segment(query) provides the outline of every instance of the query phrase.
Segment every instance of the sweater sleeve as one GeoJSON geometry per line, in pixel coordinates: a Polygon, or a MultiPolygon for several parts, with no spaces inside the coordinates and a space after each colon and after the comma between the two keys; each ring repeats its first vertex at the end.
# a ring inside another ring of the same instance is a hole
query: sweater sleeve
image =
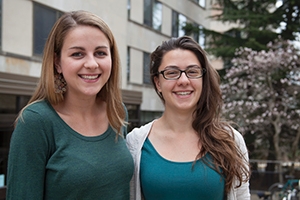
{"type": "MultiPolygon", "coordinates": [[[[250,200],[250,194],[249,185],[249,181],[242,183],[241,187],[237,188],[236,191],[236,199],[250,200]]],[[[248,163],[249,161],[248,151],[243,137],[238,131],[234,130],[235,134],[236,142],[241,151],[245,158],[248,163]]]]}
{"type": "Polygon", "coordinates": [[[43,117],[38,113],[27,108],[22,114],[22,117],[20,117],[12,136],[10,145],[8,167],[7,192],[7,200],[14,199],[14,200],[21,199],[37,199],[35,200],[43,199],[44,189],[45,167],[50,154],[49,149],[49,139],[46,133],[51,131],[51,127],[47,126],[43,117]]]}

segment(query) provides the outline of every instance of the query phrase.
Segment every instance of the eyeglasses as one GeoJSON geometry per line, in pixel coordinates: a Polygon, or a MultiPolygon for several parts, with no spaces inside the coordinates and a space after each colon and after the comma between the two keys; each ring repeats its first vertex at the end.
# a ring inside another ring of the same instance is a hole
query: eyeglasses
{"type": "Polygon", "coordinates": [[[168,80],[176,80],[180,78],[183,72],[185,73],[188,78],[192,79],[196,79],[201,78],[206,72],[206,70],[207,69],[196,66],[194,66],[190,67],[186,68],[188,69],[182,70],[175,68],[169,68],[161,71],[156,74],[162,74],[165,79],[168,80]]]}

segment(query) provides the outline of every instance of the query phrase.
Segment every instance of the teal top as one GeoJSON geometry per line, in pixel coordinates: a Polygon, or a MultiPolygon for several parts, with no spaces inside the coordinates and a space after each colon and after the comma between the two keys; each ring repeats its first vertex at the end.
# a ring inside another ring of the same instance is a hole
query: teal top
{"type": "MultiPolygon", "coordinates": [[[[140,167],[140,174],[142,193],[146,200],[212,200],[224,200],[225,198],[224,192],[225,182],[223,177],[204,162],[203,157],[195,162],[174,162],[165,159],[158,154],[148,138],[147,138],[142,148],[141,162],[140,167]]],[[[207,160],[211,160],[210,156],[206,153],[207,160]]]]}
{"type": "Polygon", "coordinates": [[[45,101],[41,101],[28,106],[24,111],[12,135],[10,148],[8,165],[7,196],[8,200],[26,199],[39,200],[67,200],[83,199],[87,200],[108,199],[129,200],[129,183],[134,171],[133,160],[122,137],[118,137],[118,141],[116,141],[116,132],[110,127],[101,135],[93,137],[87,137],[80,134],[69,127],[59,116],[50,104],[45,101]]]}

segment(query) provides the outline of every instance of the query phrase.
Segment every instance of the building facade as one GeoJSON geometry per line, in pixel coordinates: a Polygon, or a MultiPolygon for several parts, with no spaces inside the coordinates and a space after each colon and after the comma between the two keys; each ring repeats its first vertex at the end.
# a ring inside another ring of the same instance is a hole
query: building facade
{"type": "Polygon", "coordinates": [[[163,105],[152,87],[149,74],[149,55],[161,42],[170,38],[184,35],[187,26],[192,25],[199,28],[199,32],[193,32],[192,36],[203,46],[205,46],[205,37],[201,31],[202,27],[218,26],[207,18],[211,13],[210,7],[213,0],[112,0],[108,1],[100,0],[0,0],[0,108],[0,187],[5,184],[5,180],[9,142],[13,129],[14,120],[22,107],[27,103],[37,84],[40,75],[43,46],[50,30],[57,19],[65,12],[73,10],[87,10],[96,14],[106,21],[112,30],[116,39],[120,53],[122,68],[122,90],[123,100],[128,110],[130,123],[129,130],[136,126],[139,126],[160,116],[163,110],[163,105]]]}

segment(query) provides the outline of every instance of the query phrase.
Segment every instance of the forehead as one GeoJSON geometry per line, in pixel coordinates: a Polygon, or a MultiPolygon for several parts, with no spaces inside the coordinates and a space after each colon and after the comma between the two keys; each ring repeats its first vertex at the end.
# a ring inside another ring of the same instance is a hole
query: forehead
{"type": "Polygon", "coordinates": [[[189,50],[179,49],[174,49],[164,54],[162,61],[162,62],[159,68],[161,69],[166,67],[169,66],[175,66],[179,68],[185,68],[188,66],[193,65],[197,65],[201,67],[200,63],[197,57],[193,52],[189,50]]]}
{"type": "Polygon", "coordinates": [[[79,45],[92,43],[100,45],[98,44],[100,44],[104,45],[105,44],[109,45],[109,41],[105,34],[98,28],[93,26],[81,25],[79,25],[69,30],[66,35],[63,42],[65,44],[79,45]]]}

